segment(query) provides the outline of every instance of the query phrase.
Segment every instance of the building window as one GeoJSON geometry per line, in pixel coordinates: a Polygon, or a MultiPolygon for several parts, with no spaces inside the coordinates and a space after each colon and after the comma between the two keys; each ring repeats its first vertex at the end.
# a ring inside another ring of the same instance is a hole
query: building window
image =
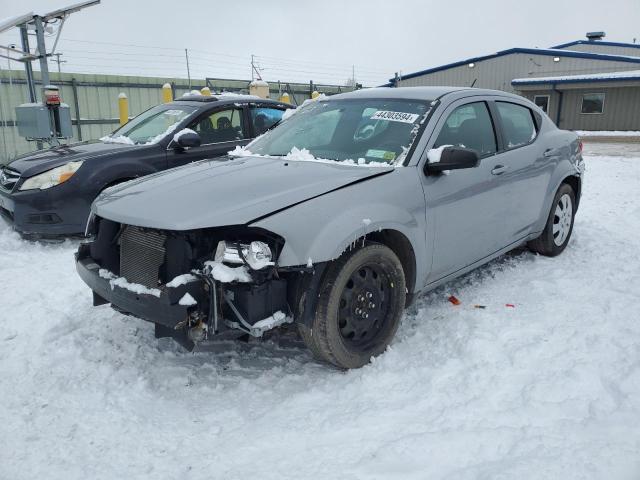
{"type": "Polygon", "coordinates": [[[540,108],[547,114],[549,113],[549,104],[550,96],[548,95],[536,95],[534,98],[534,103],[540,108]]]}
{"type": "Polygon", "coordinates": [[[604,110],[605,93],[588,93],[587,94],[583,94],[582,99],[581,114],[602,114],[604,110]]]}

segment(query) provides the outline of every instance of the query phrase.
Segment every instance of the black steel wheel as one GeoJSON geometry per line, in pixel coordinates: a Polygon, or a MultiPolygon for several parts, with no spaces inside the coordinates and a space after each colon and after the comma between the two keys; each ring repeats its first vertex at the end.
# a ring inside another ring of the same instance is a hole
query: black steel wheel
{"type": "Polygon", "coordinates": [[[322,360],[342,368],[358,368],[368,363],[372,357],[381,354],[390,343],[398,327],[404,308],[406,295],[405,278],[401,263],[392,250],[381,244],[368,244],[362,248],[345,254],[329,266],[324,279],[314,321],[310,328],[304,325],[300,328],[303,339],[315,356],[322,360]]]}

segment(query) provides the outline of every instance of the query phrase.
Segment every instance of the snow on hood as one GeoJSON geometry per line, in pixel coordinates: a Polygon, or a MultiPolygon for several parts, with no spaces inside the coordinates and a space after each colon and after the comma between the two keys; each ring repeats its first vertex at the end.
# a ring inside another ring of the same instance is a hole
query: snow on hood
{"type": "Polygon", "coordinates": [[[97,215],[122,223],[152,228],[175,230],[186,230],[219,226],[245,224],[276,211],[355,182],[394,171],[394,167],[380,168],[358,168],[333,162],[328,163],[291,161],[281,158],[245,157],[232,160],[219,159],[196,162],[175,169],[146,176],[115,187],[104,193],[94,202],[93,210],[97,215]]]}

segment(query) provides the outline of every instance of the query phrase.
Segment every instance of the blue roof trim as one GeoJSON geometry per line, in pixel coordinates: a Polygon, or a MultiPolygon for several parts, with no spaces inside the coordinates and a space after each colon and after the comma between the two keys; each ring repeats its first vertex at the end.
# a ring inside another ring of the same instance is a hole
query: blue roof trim
{"type": "Polygon", "coordinates": [[[576,40],[578,41],[574,41],[551,47],[553,49],[559,49],[568,47],[576,45],[603,45],[608,46],[621,47],[640,48],[639,44],[622,43],[618,42],[600,41],[576,40]]]}
{"type": "Polygon", "coordinates": [[[510,83],[513,85],[533,85],[554,84],[577,83],[594,83],[617,82],[635,80],[640,81],[640,73],[635,75],[630,75],[625,77],[605,78],[600,78],[586,79],[582,78],[578,79],[560,79],[554,80],[550,79],[544,80],[529,79],[525,80],[514,80],[510,83]]]}
{"type": "MultiPolygon", "coordinates": [[[[600,54],[585,52],[579,52],[567,50],[540,49],[530,48],[511,48],[511,49],[500,51],[494,54],[472,58],[408,74],[401,76],[401,80],[404,80],[468,64],[478,62],[503,56],[516,53],[522,53],[551,56],[580,58],[602,60],[627,62],[632,63],[640,63],[640,57],[636,58],[632,57],[608,54],[600,54]]],[[[392,77],[389,82],[393,84],[394,80],[392,77]]]]}

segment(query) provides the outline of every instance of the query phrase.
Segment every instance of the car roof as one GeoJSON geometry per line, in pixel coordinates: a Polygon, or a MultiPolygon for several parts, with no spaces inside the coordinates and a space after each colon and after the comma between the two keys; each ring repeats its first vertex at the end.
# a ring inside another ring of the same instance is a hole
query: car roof
{"type": "Polygon", "coordinates": [[[251,95],[237,95],[224,93],[224,95],[213,95],[209,96],[199,95],[185,95],[174,100],[171,103],[183,105],[189,105],[197,107],[203,107],[205,103],[209,106],[222,106],[232,104],[252,102],[256,102],[277,105],[290,108],[294,106],[283,102],[282,102],[251,95]]]}
{"type": "Polygon", "coordinates": [[[363,89],[331,96],[332,99],[363,98],[393,98],[404,99],[427,100],[433,100],[449,93],[467,89],[463,87],[427,86],[419,86],[417,87],[400,87],[396,88],[390,87],[380,87],[363,89]]]}
{"type": "Polygon", "coordinates": [[[485,95],[488,96],[502,96],[517,99],[522,99],[522,97],[503,91],[467,87],[445,86],[417,86],[415,87],[380,87],[358,90],[346,93],[331,96],[330,99],[345,99],[358,98],[369,99],[373,98],[421,100],[434,100],[449,94],[456,93],[457,98],[469,96],[485,95]]]}

